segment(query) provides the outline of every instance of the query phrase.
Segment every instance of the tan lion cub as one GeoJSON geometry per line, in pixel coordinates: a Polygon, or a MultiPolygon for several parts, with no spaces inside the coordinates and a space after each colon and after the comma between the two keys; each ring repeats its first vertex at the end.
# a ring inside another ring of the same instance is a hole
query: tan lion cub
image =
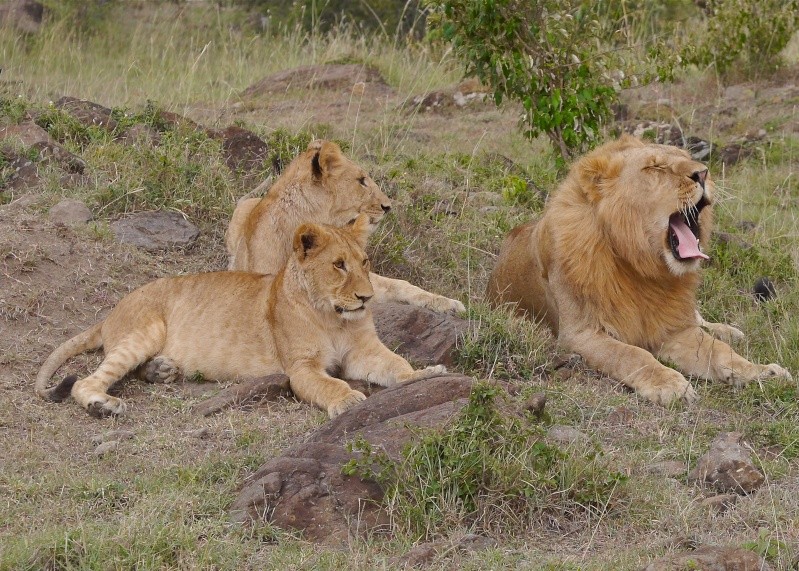
{"type": "Polygon", "coordinates": [[[369,279],[369,262],[364,251],[370,220],[363,214],[350,226],[342,228],[315,224],[302,224],[294,233],[292,254],[276,276],[239,272],[222,272],[163,278],[139,288],[122,299],[105,320],[62,344],[49,356],[36,377],[36,394],[51,401],[63,398],[70,385],[73,398],[94,416],[125,413],[124,402],[106,393],[107,389],[129,372],[154,357],[187,373],[200,373],[204,378],[223,381],[285,372],[290,378],[290,385],[296,396],[327,411],[333,418],[367,397],[326,372],[337,367],[344,378],[366,380],[383,386],[442,374],[447,370],[439,364],[416,372],[405,359],[390,351],[377,337],[368,303],[374,292],[369,279]],[[49,379],[66,360],[84,351],[103,347],[106,357],[94,373],[80,380],[70,376],[54,389],[45,389],[49,379]]]}

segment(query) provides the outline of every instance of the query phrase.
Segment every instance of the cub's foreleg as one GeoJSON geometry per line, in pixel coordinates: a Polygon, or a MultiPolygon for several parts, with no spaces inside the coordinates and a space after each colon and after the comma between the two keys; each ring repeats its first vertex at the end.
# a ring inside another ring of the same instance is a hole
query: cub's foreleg
{"type": "Polygon", "coordinates": [[[458,313],[466,310],[462,302],[429,292],[404,280],[389,278],[370,272],[369,278],[374,290],[374,300],[378,302],[395,301],[423,307],[439,313],[458,313]]]}
{"type": "Polygon", "coordinates": [[[791,374],[778,364],[761,365],[752,363],[736,353],[730,346],[697,327],[690,327],[674,336],[662,346],[659,352],[660,357],[674,362],[681,370],[690,375],[706,379],[720,381],[737,386],[742,386],[752,381],[775,377],[791,378],[791,374]]]}
{"type": "Polygon", "coordinates": [[[389,387],[399,383],[433,377],[447,373],[446,367],[442,365],[431,366],[421,370],[416,370],[402,357],[389,350],[376,336],[363,340],[359,340],[359,344],[350,351],[342,364],[344,378],[356,380],[364,380],[376,384],[389,387]]]}
{"type": "Polygon", "coordinates": [[[322,409],[327,411],[330,418],[334,418],[366,398],[364,394],[358,391],[351,389],[345,381],[338,379],[327,374],[322,366],[314,360],[303,360],[292,363],[286,372],[290,379],[290,386],[296,397],[302,401],[311,403],[322,409]]]}

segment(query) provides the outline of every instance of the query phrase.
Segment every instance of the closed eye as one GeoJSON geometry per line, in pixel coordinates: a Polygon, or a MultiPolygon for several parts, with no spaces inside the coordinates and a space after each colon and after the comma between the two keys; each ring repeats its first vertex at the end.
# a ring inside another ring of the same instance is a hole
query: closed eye
{"type": "Polygon", "coordinates": [[[338,260],[333,263],[334,267],[340,270],[346,270],[346,265],[344,261],[345,260],[338,260]]]}
{"type": "Polygon", "coordinates": [[[366,178],[367,177],[363,176],[359,178],[358,181],[361,185],[365,187],[367,186],[366,182],[366,178]]]}

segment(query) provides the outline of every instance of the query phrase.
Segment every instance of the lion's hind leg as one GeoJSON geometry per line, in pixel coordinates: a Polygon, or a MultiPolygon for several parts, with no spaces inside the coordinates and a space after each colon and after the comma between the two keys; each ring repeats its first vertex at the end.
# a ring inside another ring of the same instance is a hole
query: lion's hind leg
{"type": "Polygon", "coordinates": [[[110,347],[106,346],[106,354],[103,361],[95,372],[75,383],[71,392],[72,397],[94,417],[125,414],[126,406],[122,400],[107,394],[107,390],[115,383],[148,359],[159,353],[164,344],[166,329],[163,323],[154,323],[147,327],[136,330],[119,339],[110,347]]]}

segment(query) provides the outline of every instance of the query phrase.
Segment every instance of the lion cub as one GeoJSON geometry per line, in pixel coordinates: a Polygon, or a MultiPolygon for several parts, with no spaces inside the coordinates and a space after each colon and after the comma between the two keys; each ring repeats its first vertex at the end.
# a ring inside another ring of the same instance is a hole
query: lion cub
{"type": "Polygon", "coordinates": [[[122,299],[106,319],[62,344],[49,356],[36,377],[35,390],[40,397],[55,401],[71,386],[71,396],[94,416],[125,413],[124,402],[107,394],[107,389],[129,372],[156,356],[187,373],[200,373],[204,378],[223,381],[285,372],[290,378],[290,385],[296,396],[327,411],[332,419],[367,397],[325,371],[338,368],[344,378],[365,380],[384,386],[443,374],[447,369],[439,365],[415,372],[408,362],[388,349],[377,337],[368,303],[374,292],[369,279],[369,262],[364,251],[370,220],[361,214],[352,225],[342,228],[309,223],[301,225],[294,233],[292,252],[276,276],[239,272],[220,272],[163,278],[139,288],[122,299]],[[49,379],[66,360],[84,351],[103,347],[106,355],[96,372],[80,380],[70,376],[54,389],[45,389],[49,379]]]}
{"type": "MultiPolygon", "coordinates": [[[[317,140],[291,162],[262,198],[246,198],[239,201],[231,219],[226,236],[226,245],[230,261],[227,269],[265,273],[275,273],[284,263],[291,251],[291,237],[298,224],[308,221],[339,226],[347,224],[360,214],[368,214],[372,231],[391,207],[391,201],[364,169],[343,155],[338,145],[332,142],[317,140]]],[[[370,279],[375,290],[375,301],[397,301],[423,307],[439,312],[464,312],[466,307],[460,301],[429,292],[406,281],[381,276],[372,272],[370,279]]],[[[266,181],[253,192],[266,191],[266,181]]]]}

